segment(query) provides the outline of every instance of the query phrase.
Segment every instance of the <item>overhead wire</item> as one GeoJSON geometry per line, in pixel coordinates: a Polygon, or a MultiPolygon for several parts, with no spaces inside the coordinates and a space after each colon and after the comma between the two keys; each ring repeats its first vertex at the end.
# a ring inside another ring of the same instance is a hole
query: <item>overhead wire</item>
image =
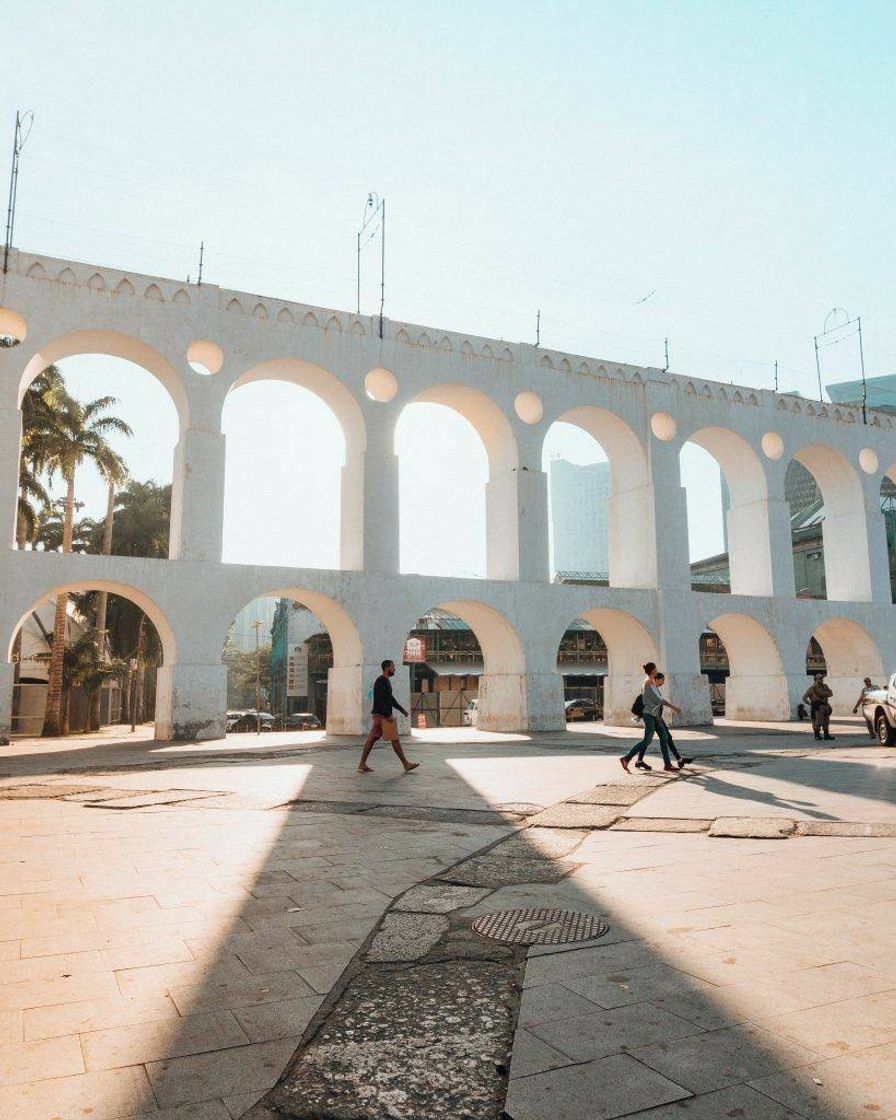
{"type": "MultiPolygon", "coordinates": [[[[62,157],[39,150],[34,157],[52,167],[63,167],[126,186],[139,188],[141,195],[119,191],[112,193],[143,198],[147,189],[170,195],[180,193],[169,184],[130,178],[101,169],[68,162],[62,157]]],[[[349,278],[347,273],[336,275],[283,263],[211,248],[208,254],[215,260],[247,263],[284,273],[297,274],[331,283],[349,278]]],[[[26,212],[23,216],[54,225],[169,247],[193,253],[196,245],[78,223],[26,212]]],[[[391,291],[444,303],[495,311],[500,314],[528,320],[532,313],[516,308],[501,308],[475,300],[468,301],[438,293],[426,292],[400,284],[390,284],[391,291]]],[[[640,335],[604,330],[595,326],[552,317],[547,313],[542,321],[581,331],[590,336],[613,338],[649,347],[662,345],[664,336],[640,335]]],[[[675,353],[700,355],[728,363],[738,363],[770,368],[772,363],[768,359],[722,354],[683,344],[675,344],[675,353]]],[[[430,230],[427,234],[427,251],[469,265],[484,269],[488,276],[511,275],[495,267],[493,262],[456,254],[432,246],[430,230]]],[[[142,164],[163,169],[170,174],[170,164],[108,145],[91,141],[91,147],[128,160],[131,165],[142,164]]],[[[666,293],[657,291],[659,299],[652,301],[654,308],[665,305],[678,306],[690,317],[710,318],[729,323],[728,319],[711,311],[680,304],[666,293]]],[[[540,280],[595,301],[594,292],[566,279],[540,275],[540,280]]],[[[290,223],[290,229],[295,229],[295,216],[253,206],[251,213],[290,223]]],[[[229,175],[215,176],[215,183],[227,182],[243,188],[256,190],[258,185],[229,175]]],[[[45,133],[45,137],[83,148],[83,140],[58,133],[45,133]]],[[[327,229],[344,237],[346,228],[314,219],[313,230],[327,229]]],[[[391,233],[391,239],[406,246],[418,244],[412,233],[391,233]]],[[[779,364],[779,368],[795,376],[811,378],[813,371],[779,364]]],[[[599,296],[602,302],[629,302],[629,292],[599,296]]],[[[223,199],[217,208],[245,214],[248,209],[223,199]]],[[[746,308],[739,305],[739,309],[763,316],[770,315],[769,309],[746,308]]],[[[304,189],[303,193],[332,202],[331,196],[304,189]]],[[[755,328],[742,324],[736,328],[750,334],[755,333],[755,328]]],[[[783,331],[795,340],[802,340],[802,335],[783,331]]],[[[822,344],[832,346],[838,341],[822,344]]],[[[377,234],[374,230],[368,241],[377,234]]],[[[70,244],[77,239],[67,238],[70,244]]]]}

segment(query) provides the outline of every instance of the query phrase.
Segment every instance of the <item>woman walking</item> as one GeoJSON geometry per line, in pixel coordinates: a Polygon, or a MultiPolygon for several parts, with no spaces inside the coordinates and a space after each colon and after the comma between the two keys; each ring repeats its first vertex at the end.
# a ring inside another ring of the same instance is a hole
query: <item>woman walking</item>
{"type": "MultiPolygon", "coordinates": [[[[678,713],[680,709],[663,698],[656,681],[657,667],[652,661],[642,665],[646,675],[642,688],[642,716],[645,728],[643,737],[620,761],[624,771],[629,772],[629,763],[637,755],[636,768],[647,770],[651,768],[644,761],[644,755],[658,729],[658,722],[661,718],[663,707],[667,706],[678,713]]],[[[660,735],[660,747],[663,758],[665,771],[676,772],[676,768],[672,766],[665,735],[660,735]]]]}

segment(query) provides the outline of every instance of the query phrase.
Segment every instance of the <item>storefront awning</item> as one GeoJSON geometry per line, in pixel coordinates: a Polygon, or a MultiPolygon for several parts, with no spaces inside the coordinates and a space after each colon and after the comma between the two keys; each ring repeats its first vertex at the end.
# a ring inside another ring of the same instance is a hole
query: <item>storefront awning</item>
{"type": "Polygon", "coordinates": [[[482,663],[459,662],[445,662],[427,661],[426,664],[429,669],[440,676],[481,676],[484,672],[484,667],[482,663]]]}

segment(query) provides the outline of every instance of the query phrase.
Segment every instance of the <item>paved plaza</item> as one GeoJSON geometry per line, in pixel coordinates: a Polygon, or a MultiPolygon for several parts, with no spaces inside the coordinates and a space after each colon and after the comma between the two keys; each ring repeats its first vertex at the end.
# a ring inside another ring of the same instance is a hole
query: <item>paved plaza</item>
{"type": "MultiPolygon", "coordinates": [[[[356,774],[357,743],[313,733],[235,737],[203,744],[157,745],[144,732],[13,742],[0,760],[0,823],[5,839],[0,870],[0,1116],[7,1120],[280,1118],[321,1039],[335,1038],[346,977],[364,961],[402,961],[400,914],[414,909],[414,935],[436,938],[449,927],[438,906],[396,900],[416,884],[454,893],[464,929],[481,913],[516,907],[560,907],[603,917],[610,932],[593,942],[532,948],[495,1017],[516,1020],[509,1074],[496,1059],[474,1075],[494,1097],[490,1112],[442,1109],[438,1116],[498,1116],[501,1100],[510,1120],[608,1120],[613,1117],[772,1120],[896,1119],[896,750],[876,747],[857,720],[840,720],[832,743],[816,744],[805,724],[719,725],[678,733],[679,748],[697,761],[688,776],[625,775],[617,757],[637,733],[598,725],[543,735],[491,735],[470,730],[428,732],[410,745],[421,769],[404,776],[387,749],[374,752],[370,776],[356,774]],[[501,867],[544,869],[503,879],[501,867]]],[[[422,1045],[406,1057],[405,1082],[371,1095],[344,1116],[406,1117],[421,1082],[440,1073],[422,1045]]],[[[467,1028],[448,984],[429,1028],[447,1039],[467,1028]]],[[[466,1101],[462,1076],[442,1089],[466,1101]]]]}

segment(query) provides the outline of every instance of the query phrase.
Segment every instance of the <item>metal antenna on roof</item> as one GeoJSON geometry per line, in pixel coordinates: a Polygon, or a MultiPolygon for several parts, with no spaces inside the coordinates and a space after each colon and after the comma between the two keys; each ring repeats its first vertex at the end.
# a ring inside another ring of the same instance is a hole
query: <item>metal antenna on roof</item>
{"type": "Polygon", "coordinates": [[[33,125],[34,113],[30,110],[23,114],[16,112],[12,161],[11,168],[3,262],[3,273],[7,274],[9,253],[13,240],[19,168],[19,157],[33,125]]]}

